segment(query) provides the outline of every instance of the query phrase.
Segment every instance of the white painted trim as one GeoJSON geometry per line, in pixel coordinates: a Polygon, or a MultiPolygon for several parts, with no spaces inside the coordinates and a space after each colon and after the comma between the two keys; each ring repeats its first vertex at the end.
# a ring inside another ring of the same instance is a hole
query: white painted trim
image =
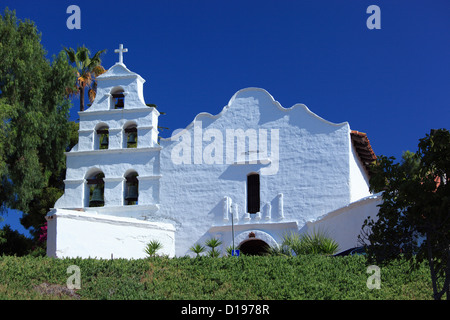
{"type": "Polygon", "coordinates": [[[271,163],[273,161],[269,158],[264,158],[260,159],[255,159],[238,161],[234,161],[233,164],[234,165],[252,165],[256,164],[267,165],[271,163]]]}
{"type": "Polygon", "coordinates": [[[153,126],[137,126],[137,128],[136,126],[137,130],[152,130],[156,128],[153,126]]]}
{"type": "Polygon", "coordinates": [[[65,185],[70,184],[84,184],[86,181],[86,179],[82,179],[68,180],[67,179],[63,181],[65,185]]]}
{"type": "Polygon", "coordinates": [[[110,149],[96,150],[74,151],[64,152],[68,156],[74,156],[95,155],[101,155],[119,153],[138,153],[155,151],[159,151],[163,148],[159,146],[155,147],[135,148],[124,148],[110,149]]]}
{"type": "Polygon", "coordinates": [[[95,214],[77,211],[73,210],[61,209],[52,209],[46,217],[46,219],[61,218],[74,219],[79,220],[92,221],[96,222],[99,221],[119,225],[128,225],[140,227],[144,227],[162,230],[175,231],[175,227],[169,223],[155,222],[140,220],[133,218],[122,217],[99,214],[95,214]]]}
{"type": "Polygon", "coordinates": [[[312,220],[307,222],[307,225],[310,226],[314,225],[316,223],[324,221],[332,218],[346,212],[350,209],[360,206],[364,205],[370,202],[379,201],[382,199],[382,194],[381,192],[374,195],[371,195],[364,198],[360,199],[345,206],[330,212],[317,218],[318,219],[312,220]]]}
{"type": "Polygon", "coordinates": [[[255,240],[261,240],[268,244],[271,247],[278,247],[278,244],[274,238],[268,233],[264,231],[256,229],[251,229],[253,230],[247,230],[242,232],[236,236],[235,235],[234,242],[236,247],[238,247],[242,244],[248,241],[255,240]],[[249,238],[249,233],[254,233],[256,237],[249,238]]]}
{"type": "MultiPolygon", "coordinates": [[[[292,229],[298,231],[298,225],[297,221],[287,221],[285,222],[275,222],[253,223],[242,223],[234,224],[234,228],[235,232],[253,229],[278,229],[276,230],[286,229],[290,230],[292,229]]],[[[212,226],[209,230],[209,233],[227,232],[231,232],[231,221],[229,224],[216,226],[212,226]]]]}
{"type": "Polygon", "coordinates": [[[154,180],[158,180],[162,178],[162,175],[155,175],[151,176],[137,176],[137,178],[139,181],[154,180]]]}
{"type": "Polygon", "coordinates": [[[126,180],[124,177],[114,177],[106,178],[107,177],[103,178],[103,181],[106,182],[122,182],[126,180]]]}
{"type": "Polygon", "coordinates": [[[125,64],[118,62],[117,62],[109,69],[104,73],[96,78],[96,79],[100,81],[107,80],[120,79],[133,78],[137,78],[144,82],[146,81],[140,75],[131,71],[127,68],[125,64]],[[113,73],[113,69],[118,69],[117,67],[121,67],[122,70],[118,70],[122,71],[115,74],[110,74],[113,73]]]}
{"type": "Polygon", "coordinates": [[[81,117],[85,117],[103,115],[119,113],[127,113],[146,112],[150,113],[153,112],[157,112],[157,115],[160,115],[158,109],[157,111],[155,107],[148,107],[148,106],[144,108],[130,108],[116,109],[112,109],[93,111],[87,111],[91,109],[87,109],[86,111],[79,111],[78,114],[80,117],[81,121],[81,117]]]}

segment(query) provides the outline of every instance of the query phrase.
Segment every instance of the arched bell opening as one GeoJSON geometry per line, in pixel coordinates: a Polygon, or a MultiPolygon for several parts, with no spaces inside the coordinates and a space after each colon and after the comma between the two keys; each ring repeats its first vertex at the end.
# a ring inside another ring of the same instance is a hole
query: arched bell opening
{"type": "Polygon", "coordinates": [[[137,132],[137,125],[133,123],[128,125],[127,125],[124,130],[124,139],[126,143],[126,148],[137,148],[138,139],[137,132]]]}
{"type": "Polygon", "coordinates": [[[125,193],[124,204],[127,205],[136,205],[138,204],[139,192],[139,183],[138,178],[137,180],[138,175],[135,171],[128,173],[125,177],[125,193]]]}
{"type": "Polygon", "coordinates": [[[104,206],[105,201],[104,200],[104,182],[103,178],[105,177],[103,173],[104,172],[96,172],[88,177],[86,180],[87,189],[89,193],[88,200],[89,198],[88,205],[90,207],[100,207],[104,206]]]}
{"type": "Polygon", "coordinates": [[[97,137],[96,140],[96,144],[100,150],[108,149],[109,147],[109,129],[107,125],[101,125],[96,129],[96,133],[97,137]]]}
{"type": "Polygon", "coordinates": [[[112,105],[114,108],[115,109],[124,109],[125,100],[125,96],[124,91],[121,87],[117,87],[119,88],[116,88],[111,91],[112,105]]]}

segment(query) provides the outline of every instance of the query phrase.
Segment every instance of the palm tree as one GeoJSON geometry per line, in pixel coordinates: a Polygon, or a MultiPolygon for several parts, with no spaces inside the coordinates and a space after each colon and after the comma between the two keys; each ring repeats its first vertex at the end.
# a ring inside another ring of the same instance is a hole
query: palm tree
{"type": "Polygon", "coordinates": [[[84,103],[85,89],[89,87],[88,96],[91,103],[94,101],[96,93],[96,88],[97,84],[95,80],[96,77],[107,71],[101,66],[100,55],[106,52],[107,49],[96,52],[91,58],[89,49],[84,46],[78,47],[76,51],[72,48],[63,47],[68,57],[70,62],[75,64],[75,68],[77,73],[77,77],[75,89],[68,93],[75,95],[80,94],[80,111],[84,111],[84,103]]]}

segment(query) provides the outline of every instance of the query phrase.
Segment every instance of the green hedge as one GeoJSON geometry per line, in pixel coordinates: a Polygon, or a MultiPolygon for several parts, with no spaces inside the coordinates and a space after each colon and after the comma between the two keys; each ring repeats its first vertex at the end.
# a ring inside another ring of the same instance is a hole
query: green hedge
{"type": "Polygon", "coordinates": [[[364,256],[331,257],[331,256],[310,255],[295,257],[270,256],[253,256],[218,258],[201,257],[197,258],[184,257],[171,259],[159,257],[137,260],[56,259],[44,257],[16,257],[6,256],[0,257],[0,299],[169,299],[269,299],[273,300],[284,299],[292,300],[309,299],[432,299],[431,279],[426,264],[413,272],[405,261],[381,267],[381,289],[367,289],[367,263],[364,256]],[[67,268],[71,265],[79,266],[81,275],[81,289],[77,290],[75,295],[67,294],[66,283],[72,273],[67,274],[67,268]],[[46,291],[38,289],[45,285],[62,289],[60,290],[46,291]]]}

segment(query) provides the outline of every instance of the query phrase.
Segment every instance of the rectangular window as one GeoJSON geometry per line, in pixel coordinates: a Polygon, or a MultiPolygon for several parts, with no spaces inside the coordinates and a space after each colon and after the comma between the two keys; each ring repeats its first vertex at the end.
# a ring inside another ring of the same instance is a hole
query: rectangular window
{"type": "Polygon", "coordinates": [[[251,174],[247,176],[247,207],[248,213],[255,213],[260,212],[260,178],[259,174],[251,174]]]}

